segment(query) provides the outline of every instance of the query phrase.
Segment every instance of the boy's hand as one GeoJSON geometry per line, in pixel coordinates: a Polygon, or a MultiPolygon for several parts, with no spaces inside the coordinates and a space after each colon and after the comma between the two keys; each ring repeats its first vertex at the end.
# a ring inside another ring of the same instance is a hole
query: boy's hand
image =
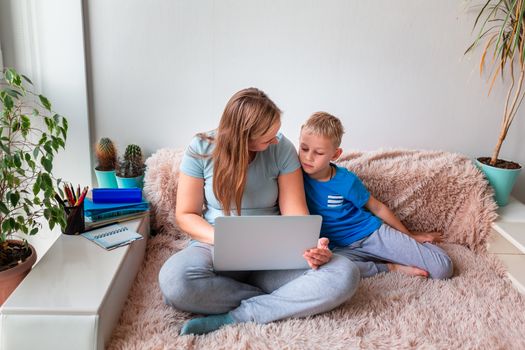
{"type": "Polygon", "coordinates": [[[312,269],[316,269],[330,261],[332,257],[332,253],[328,247],[329,241],[327,238],[320,238],[318,242],[317,248],[313,248],[306,250],[303,256],[306,260],[312,269]]]}

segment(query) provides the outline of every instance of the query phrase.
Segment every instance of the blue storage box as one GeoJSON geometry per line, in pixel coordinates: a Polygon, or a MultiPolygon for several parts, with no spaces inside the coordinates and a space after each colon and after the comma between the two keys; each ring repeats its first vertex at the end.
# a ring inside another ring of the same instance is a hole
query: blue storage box
{"type": "Polygon", "coordinates": [[[142,202],[142,190],[139,188],[124,188],[120,189],[112,188],[94,188],[92,191],[92,199],[93,203],[137,203],[142,202]]]}

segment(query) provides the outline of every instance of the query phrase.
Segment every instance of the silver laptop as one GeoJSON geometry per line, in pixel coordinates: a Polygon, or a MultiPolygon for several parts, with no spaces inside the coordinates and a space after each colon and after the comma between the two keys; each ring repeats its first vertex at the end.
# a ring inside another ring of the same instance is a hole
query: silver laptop
{"type": "Polygon", "coordinates": [[[320,215],[297,216],[235,216],[219,217],[215,219],[214,252],[213,263],[216,271],[268,270],[299,269],[310,268],[303,256],[306,249],[316,247],[320,232],[322,219],[320,215]]]}

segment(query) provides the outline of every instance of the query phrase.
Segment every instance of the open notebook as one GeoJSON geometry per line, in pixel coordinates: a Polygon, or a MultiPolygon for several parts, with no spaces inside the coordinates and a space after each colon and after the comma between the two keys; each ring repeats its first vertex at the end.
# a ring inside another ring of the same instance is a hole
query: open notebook
{"type": "Polygon", "coordinates": [[[142,239],[143,236],[134,231],[128,229],[128,227],[116,224],[113,225],[97,229],[87,232],[81,234],[81,235],[97,244],[102,247],[108,250],[114,249],[128,244],[136,240],[142,239]]]}

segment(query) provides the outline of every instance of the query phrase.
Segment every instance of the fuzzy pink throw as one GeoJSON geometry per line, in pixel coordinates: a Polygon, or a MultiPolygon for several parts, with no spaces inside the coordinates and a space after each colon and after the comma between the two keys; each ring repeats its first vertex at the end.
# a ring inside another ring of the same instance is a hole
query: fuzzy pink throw
{"type": "Polygon", "coordinates": [[[389,205],[410,228],[416,230],[443,230],[447,242],[441,246],[450,254],[455,266],[454,278],[442,281],[428,280],[394,273],[382,274],[363,280],[356,294],[350,301],[330,312],[303,319],[290,319],[265,325],[247,324],[228,326],[208,335],[179,337],[178,333],[183,322],[194,316],[163,304],[157,280],[158,271],[166,259],[185,246],[186,237],[174,224],[174,213],[178,167],[181,151],[162,149],[147,160],[148,169],[145,182],[145,191],[152,204],[154,225],[159,234],[149,240],[145,259],[129,295],[125,308],[109,344],[109,349],[353,349],[358,348],[395,349],[521,349],[525,348],[525,298],[514,289],[497,259],[485,252],[486,241],[490,232],[490,222],[495,219],[495,206],[485,180],[469,159],[459,155],[442,152],[396,150],[346,154],[339,163],[357,173],[375,196],[389,205]]]}

